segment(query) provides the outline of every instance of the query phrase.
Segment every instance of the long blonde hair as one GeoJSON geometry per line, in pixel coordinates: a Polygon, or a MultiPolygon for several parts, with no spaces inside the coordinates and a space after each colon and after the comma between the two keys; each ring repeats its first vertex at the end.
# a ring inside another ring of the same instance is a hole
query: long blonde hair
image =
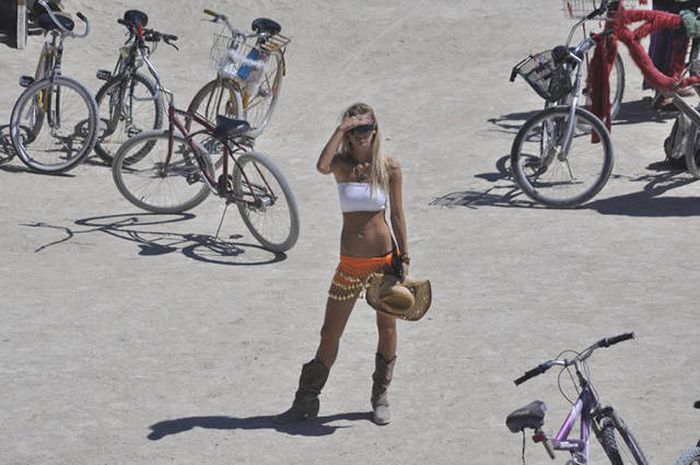
{"type": "MultiPolygon", "coordinates": [[[[355,116],[366,114],[370,114],[374,122],[375,130],[371,143],[370,154],[369,181],[373,192],[377,187],[381,186],[386,191],[388,187],[388,174],[385,157],[380,153],[380,134],[379,127],[375,113],[372,107],[364,103],[354,103],[343,112],[342,117],[355,116]]],[[[352,153],[352,148],[348,136],[344,135],[338,151],[345,161],[353,162],[352,153]]]]}

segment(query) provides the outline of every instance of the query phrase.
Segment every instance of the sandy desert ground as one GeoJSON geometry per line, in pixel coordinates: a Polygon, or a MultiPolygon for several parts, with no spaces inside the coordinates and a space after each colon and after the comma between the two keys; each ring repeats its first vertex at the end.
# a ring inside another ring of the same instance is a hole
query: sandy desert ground
{"type": "MultiPolygon", "coordinates": [[[[570,25],[556,0],[386,0],[382,1],[202,0],[97,1],[73,0],[68,7],[86,13],[93,27],[89,38],[67,43],[64,71],[97,92],[96,69],[112,67],[124,32],[115,20],[129,7],[147,11],[151,27],[180,36],[180,52],[161,46],[154,60],[181,106],[214,74],[207,62],[214,27],[199,13],[204,7],[225,11],[242,28],[261,15],[278,20],[292,40],[288,53],[288,73],[272,124],[256,145],[284,170],[297,197],[303,226],[298,244],[285,255],[275,256],[258,247],[235,211],[226,216],[223,242],[212,239],[224,205],[213,197],[188,214],[163,217],[140,212],[118,194],[108,168],[94,158],[64,176],[37,176],[4,151],[0,175],[0,462],[7,465],[92,464],[520,464],[521,437],[508,432],[503,422],[508,412],[537,398],[548,402],[548,431],[558,428],[569,406],[557,391],[555,372],[516,388],[511,380],[564,349],[580,349],[599,338],[633,330],[638,339],[595,354],[590,364],[602,401],[615,405],[633,429],[652,464],[671,464],[683,448],[698,442],[700,411],[690,408],[700,397],[698,310],[694,301],[700,276],[695,228],[700,226],[700,186],[687,175],[658,166],[674,115],[653,113],[641,90],[641,77],[626,54],[627,86],[622,114],[611,132],[617,157],[612,179],[594,201],[575,211],[539,208],[518,192],[502,165],[518,126],[543,102],[523,81],[508,83],[509,69],[525,55],[561,43],[570,25]],[[369,397],[376,339],[373,312],[363,301],[356,306],[323,396],[319,423],[277,427],[269,419],[290,404],[301,366],[315,351],[328,286],[337,258],[341,221],[333,179],[316,174],[313,163],[345,106],[360,99],[375,106],[382,126],[385,151],[402,162],[413,274],[433,280],[434,302],[429,314],[420,323],[400,323],[399,357],[391,392],[394,422],[383,428],[371,423],[369,397]]],[[[31,74],[42,39],[33,36],[24,52],[0,45],[0,127],[5,135],[21,74],[31,74]]],[[[550,461],[539,446],[529,443],[528,464],[550,461]]],[[[599,445],[592,444],[592,463],[606,463],[599,445]]]]}

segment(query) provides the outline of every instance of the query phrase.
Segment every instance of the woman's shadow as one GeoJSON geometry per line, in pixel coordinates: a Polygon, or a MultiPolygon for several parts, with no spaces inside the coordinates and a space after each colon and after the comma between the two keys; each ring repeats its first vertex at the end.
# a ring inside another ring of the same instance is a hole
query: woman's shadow
{"type": "Polygon", "coordinates": [[[177,434],[188,431],[196,427],[207,429],[222,430],[256,430],[269,429],[295,436],[324,436],[332,434],[338,429],[352,427],[348,425],[331,425],[330,423],[343,420],[351,422],[364,421],[371,421],[372,417],[371,412],[352,412],[326,416],[320,416],[314,421],[305,421],[284,425],[274,423],[272,415],[240,418],[224,416],[210,416],[188,417],[178,419],[161,421],[150,426],[151,432],[146,436],[150,440],[159,440],[166,436],[177,434]]]}

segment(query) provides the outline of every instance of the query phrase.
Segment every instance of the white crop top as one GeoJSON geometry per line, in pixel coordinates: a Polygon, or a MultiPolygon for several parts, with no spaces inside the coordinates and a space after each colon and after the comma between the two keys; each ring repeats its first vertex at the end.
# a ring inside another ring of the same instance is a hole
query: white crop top
{"type": "Polygon", "coordinates": [[[387,196],[383,188],[377,187],[375,191],[371,193],[371,184],[364,182],[341,182],[337,183],[341,210],[343,213],[354,212],[376,212],[386,209],[387,200],[387,196]]]}

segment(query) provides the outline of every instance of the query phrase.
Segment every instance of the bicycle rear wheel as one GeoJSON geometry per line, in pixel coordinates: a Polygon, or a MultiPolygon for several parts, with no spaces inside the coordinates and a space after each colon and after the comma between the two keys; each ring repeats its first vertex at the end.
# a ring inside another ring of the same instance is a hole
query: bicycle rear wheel
{"type": "Polygon", "coordinates": [[[285,64],[283,54],[279,51],[275,51],[269,57],[257,88],[252,96],[243,95],[244,110],[245,118],[250,124],[252,129],[251,134],[255,137],[261,134],[269,123],[276,106],[281,88],[283,77],[285,73],[285,64]]]}
{"type": "Polygon", "coordinates": [[[685,450],[677,460],[675,465],[700,465],[700,447],[692,447],[685,450]]]}
{"type": "Polygon", "coordinates": [[[646,459],[635,438],[618,415],[617,420],[610,417],[603,417],[600,421],[600,430],[597,435],[600,443],[612,465],[647,465],[646,459]]]}
{"type": "Polygon", "coordinates": [[[118,75],[103,85],[96,95],[96,102],[100,111],[100,122],[98,130],[98,138],[95,149],[99,157],[108,163],[112,163],[114,154],[127,139],[144,131],[162,128],[164,110],[162,101],[158,96],[157,86],[148,78],[139,72],[132,75],[128,74],[118,75]]]}
{"type": "Polygon", "coordinates": [[[167,130],[157,130],[142,133],[126,141],[116,153],[112,169],[114,182],[126,199],[139,208],[156,213],[180,213],[199,205],[209,195],[210,190],[203,177],[205,173],[213,181],[214,168],[207,154],[202,152],[198,158],[182,135],[174,135],[171,155],[166,168],[166,162],[168,155],[169,135],[167,130]],[[134,157],[134,153],[141,153],[146,145],[151,147],[144,155],[134,157]],[[197,158],[203,165],[203,170],[198,166],[197,158]]]}
{"type": "Polygon", "coordinates": [[[238,157],[236,166],[233,171],[233,193],[239,199],[236,203],[243,220],[253,236],[267,249],[274,252],[283,252],[292,248],[298,239],[299,229],[299,217],[296,202],[288,183],[282,173],[266,156],[256,152],[247,152],[238,157]]]}
{"type": "Polygon", "coordinates": [[[52,80],[48,78],[33,83],[19,97],[13,109],[10,123],[11,139],[16,153],[25,164],[34,170],[45,173],[56,173],[68,171],[79,164],[94,148],[97,132],[97,106],[94,99],[83,85],[72,79],[60,76],[52,80]]]}
{"type": "Polygon", "coordinates": [[[571,207],[579,205],[593,198],[602,188],[608,180],[613,168],[613,150],[608,131],[599,119],[589,112],[580,108],[576,108],[574,127],[570,149],[567,157],[562,154],[568,125],[570,108],[561,106],[543,110],[526,121],[516,136],[511,149],[511,169],[516,181],[526,195],[532,199],[545,205],[555,207],[571,207]],[[593,134],[597,135],[601,142],[595,144],[590,141],[593,134]]]}

